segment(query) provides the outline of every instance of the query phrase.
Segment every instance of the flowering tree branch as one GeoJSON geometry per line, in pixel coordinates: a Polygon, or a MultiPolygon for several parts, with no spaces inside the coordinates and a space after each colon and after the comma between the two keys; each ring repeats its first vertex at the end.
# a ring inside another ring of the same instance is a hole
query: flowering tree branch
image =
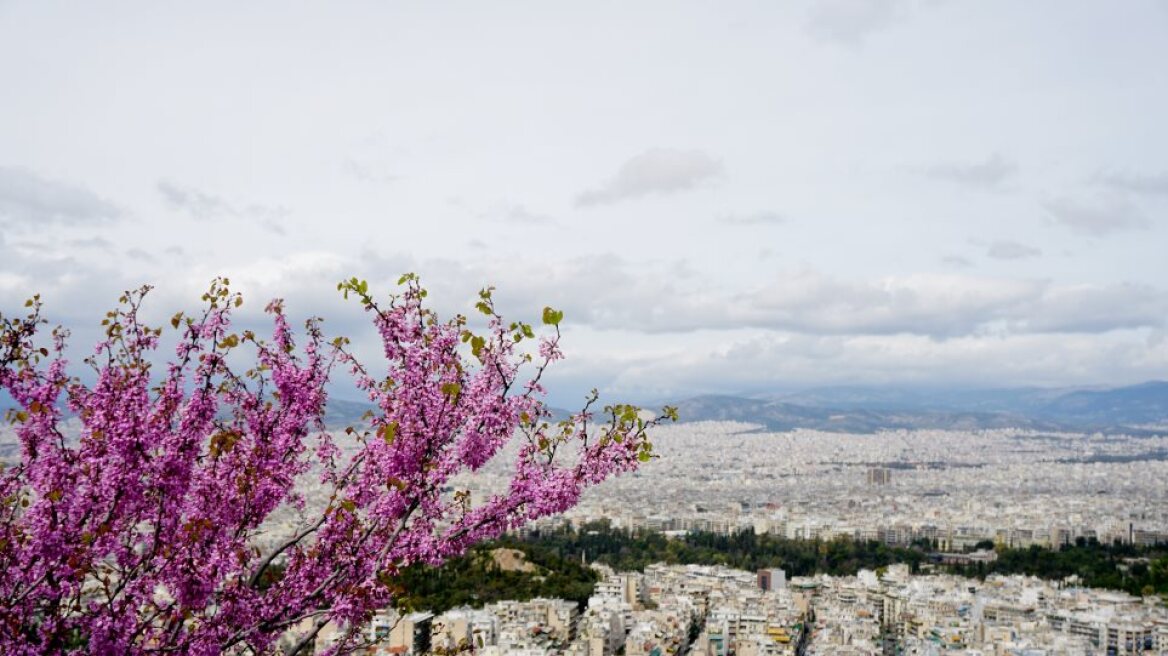
{"type": "Polygon", "coordinates": [[[67,373],[65,330],[54,329],[45,345],[38,340],[45,326],[40,298],[30,299],[26,317],[0,318],[0,386],[19,406],[7,414],[20,441],[21,458],[0,471],[0,653],[27,654],[76,650],[107,654],[276,652],[279,638],[287,636],[294,654],[307,647],[329,621],[346,628],[334,652],[357,647],[359,625],[401,593],[396,572],[413,563],[437,564],[479,541],[575,505],[584,489],[653,457],[647,431],[676,412],[647,420],[631,405],[608,406],[599,420],[594,415],[595,391],[575,418],[554,424],[543,400],[543,372],[561,358],[560,312],[544,309],[542,337],[531,324],[503,321],[487,288],[476,305],[487,326],[477,334],[463,315],[442,321],[424,302],[428,292],[408,273],[385,303],[374,298],[365,282],[352,278],[337,287],[363,304],[380,338],[382,362],[375,369],[357,360],[346,338],[324,339],[318,318],[306,321],[299,345],[278,300],[266,306],[274,324],[269,338],[232,330],[231,313],[243,302],[224,279],[215,281],[203,297],[203,312],[170,320],[179,338],[172,360],[156,371],[162,331],[140,321],[140,307],[150,288],[126,293],[104,320],[105,337],[86,361],[95,372],[91,385],[67,373]],[[467,494],[444,492],[453,476],[481,469],[517,435],[521,440],[507,489],[473,507],[467,494]],[[360,425],[333,436],[323,424],[327,385],[337,370],[346,371],[373,406],[360,425]],[[311,513],[305,525],[263,551],[264,521],[288,505],[311,513]],[[330,496],[324,509],[310,510],[296,484],[314,477],[330,496]],[[75,440],[66,439],[65,417],[75,416],[81,428],[75,440]],[[254,364],[242,371],[232,365],[248,358],[254,364]],[[567,464],[557,454],[573,451],[567,464]]]}

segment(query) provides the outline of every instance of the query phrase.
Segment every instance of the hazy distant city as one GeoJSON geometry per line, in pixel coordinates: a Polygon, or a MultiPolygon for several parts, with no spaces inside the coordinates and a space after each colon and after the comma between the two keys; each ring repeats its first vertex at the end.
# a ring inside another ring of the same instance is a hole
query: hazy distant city
{"type": "Polygon", "coordinates": [[[655,443],[661,457],[631,475],[615,479],[587,493],[581,504],[564,515],[561,521],[581,523],[605,518],[630,529],[734,531],[746,529],[804,539],[844,536],[906,545],[920,537],[937,540],[942,548],[971,546],[985,539],[1008,546],[1044,545],[1057,546],[1082,537],[1150,543],[1168,541],[1168,436],[1134,438],[1120,435],[1048,433],[1009,429],[974,431],[893,431],[864,435],[802,430],[780,433],[763,432],[748,424],[695,423],[661,429],[655,443]]]}

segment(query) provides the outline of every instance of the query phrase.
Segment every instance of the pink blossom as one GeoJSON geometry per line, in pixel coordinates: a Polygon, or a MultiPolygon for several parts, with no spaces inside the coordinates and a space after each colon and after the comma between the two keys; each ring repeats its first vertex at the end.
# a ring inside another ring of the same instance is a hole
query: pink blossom
{"type": "Polygon", "coordinates": [[[404,276],[404,290],[385,305],[375,302],[363,281],[343,282],[340,289],[361,299],[379,335],[385,361],[369,369],[347,350],[347,339],[327,341],[315,320],[307,321],[299,346],[279,300],[267,305],[274,322],[270,340],[232,331],[231,312],[242,301],[219,279],[210,288],[200,315],[175,317],[175,359],[160,368],[153,364],[162,331],[140,323],[138,309],[148,289],[126,294],[106,322],[107,336],[88,360],[97,376],[89,386],[67,373],[64,330],[54,331],[50,346],[40,347],[40,299],[25,318],[0,318],[0,385],[20,406],[12,415],[21,446],[20,462],[0,471],[0,654],[35,654],[73,650],[97,654],[144,654],[163,649],[197,655],[244,649],[270,654],[286,632],[309,644],[315,628],[330,620],[354,628],[396,596],[395,572],[414,562],[437,564],[482,540],[573,506],[585,488],[638,465],[649,453],[646,431],[657,422],[643,422],[626,405],[605,408],[605,423],[592,423],[594,395],[573,422],[553,426],[542,400],[541,376],[548,365],[560,359],[558,317],[538,344],[539,358],[523,373],[530,326],[503,323],[485,289],[479,309],[490,315],[486,332],[474,335],[463,316],[443,321],[422,304],[426,294],[412,276],[404,276]],[[299,533],[265,552],[257,549],[261,523],[283,504],[303,507],[295,482],[315,466],[333,501],[299,533]],[[454,502],[441,492],[453,475],[482,467],[512,439],[524,440],[507,492],[474,507],[454,502]],[[370,420],[336,435],[325,431],[326,388],[336,368],[348,373],[376,408],[370,420]],[[238,349],[250,351],[253,363],[245,372],[232,369],[225,354],[238,349]],[[66,412],[81,422],[80,440],[69,441],[62,431],[66,412]],[[571,465],[561,464],[557,454],[574,451],[571,465]]]}

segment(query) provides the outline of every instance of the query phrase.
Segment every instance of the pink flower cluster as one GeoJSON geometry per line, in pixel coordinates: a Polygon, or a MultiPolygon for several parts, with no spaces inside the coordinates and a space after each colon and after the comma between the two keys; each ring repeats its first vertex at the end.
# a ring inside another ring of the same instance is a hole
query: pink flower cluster
{"type": "Polygon", "coordinates": [[[303,650],[328,621],[351,629],[336,651],[359,647],[361,622],[401,593],[395,573],[413,563],[437,564],[477,542],[574,505],[584,489],[651,457],[646,432],[657,420],[645,421],[632,406],[609,406],[596,424],[588,406],[572,421],[550,423],[539,380],[547,366],[560,358],[559,313],[544,311],[546,337],[537,337],[531,325],[503,322],[485,289],[478,305],[488,324],[480,336],[463,316],[443,321],[422,303],[427,292],[408,274],[401,293],[382,306],[356,278],[339,287],[361,299],[380,336],[384,361],[368,368],[352,355],[344,338],[326,341],[316,320],[308,321],[299,347],[278,301],[267,306],[275,327],[269,339],[231,331],[231,312],[241,301],[221,280],[212,285],[200,315],[172,319],[180,337],[174,358],[164,368],[155,364],[162,330],[142,324],[138,309],[148,289],[126,294],[104,323],[107,337],[88,360],[96,375],[88,386],[66,372],[64,330],[54,330],[50,345],[40,346],[40,300],[32,299],[29,316],[0,322],[0,385],[20,406],[8,415],[21,441],[21,458],[0,472],[0,654],[275,653],[282,637],[288,652],[303,650]],[[316,469],[332,497],[326,509],[286,540],[264,551],[257,548],[260,525],[281,505],[302,503],[294,483],[316,469]],[[523,440],[508,491],[473,507],[466,496],[444,492],[454,474],[479,469],[513,439],[523,440]],[[363,424],[331,436],[322,425],[330,377],[337,368],[347,370],[375,408],[363,424]],[[81,425],[80,440],[66,437],[65,417],[75,416],[81,425]],[[235,369],[245,351],[251,368],[235,369]],[[569,465],[556,455],[574,451],[569,465]],[[536,341],[535,356],[523,342],[536,341]]]}

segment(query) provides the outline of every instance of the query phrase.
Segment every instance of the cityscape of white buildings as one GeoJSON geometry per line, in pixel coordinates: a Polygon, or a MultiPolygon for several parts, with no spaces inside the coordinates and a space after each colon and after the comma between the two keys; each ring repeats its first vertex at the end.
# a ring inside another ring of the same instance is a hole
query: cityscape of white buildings
{"type": "MultiPolygon", "coordinates": [[[[657,564],[640,573],[617,573],[599,565],[605,575],[581,613],[573,602],[550,599],[498,602],[479,609],[461,608],[442,613],[380,614],[366,628],[369,655],[471,652],[485,656],[614,656],[662,656],[672,654],[703,656],[869,656],[896,654],[915,656],[1048,656],[1114,654],[1168,655],[1168,610],[1158,598],[1142,598],[1120,593],[1074,587],[1023,576],[992,576],[983,581],[948,575],[911,575],[906,565],[894,565],[879,573],[865,570],[852,577],[816,576],[785,580],[780,571],[753,573],[717,567],[657,564]]],[[[326,630],[317,646],[327,648],[332,633],[326,630]]]]}
{"type": "MultiPolygon", "coordinates": [[[[667,531],[703,530],[726,533],[747,529],[797,539],[847,537],[905,545],[919,539],[935,540],[938,548],[956,550],[988,540],[1006,546],[1056,546],[1082,538],[1149,544],[1168,541],[1168,436],[1146,437],[1093,434],[1047,433],[1013,429],[965,431],[920,430],[854,434],[801,430],[772,434],[746,424],[705,422],[663,427],[654,434],[654,451],[660,456],[629,475],[615,478],[587,492],[580,504],[563,515],[543,521],[541,526],[570,523],[578,526],[605,518],[618,527],[667,531]]],[[[505,470],[497,468],[464,484],[475,494],[485,494],[501,485],[505,470]]]]}
{"type": "Polygon", "coordinates": [[[906,565],[892,565],[882,576],[867,570],[854,577],[819,576],[805,581],[816,588],[809,655],[898,653],[912,655],[959,654],[970,656],[1047,656],[1070,654],[1168,654],[1168,609],[1158,597],[1136,597],[1120,592],[1087,589],[1021,576],[990,576],[984,581],[948,575],[911,576],[906,565]]]}

